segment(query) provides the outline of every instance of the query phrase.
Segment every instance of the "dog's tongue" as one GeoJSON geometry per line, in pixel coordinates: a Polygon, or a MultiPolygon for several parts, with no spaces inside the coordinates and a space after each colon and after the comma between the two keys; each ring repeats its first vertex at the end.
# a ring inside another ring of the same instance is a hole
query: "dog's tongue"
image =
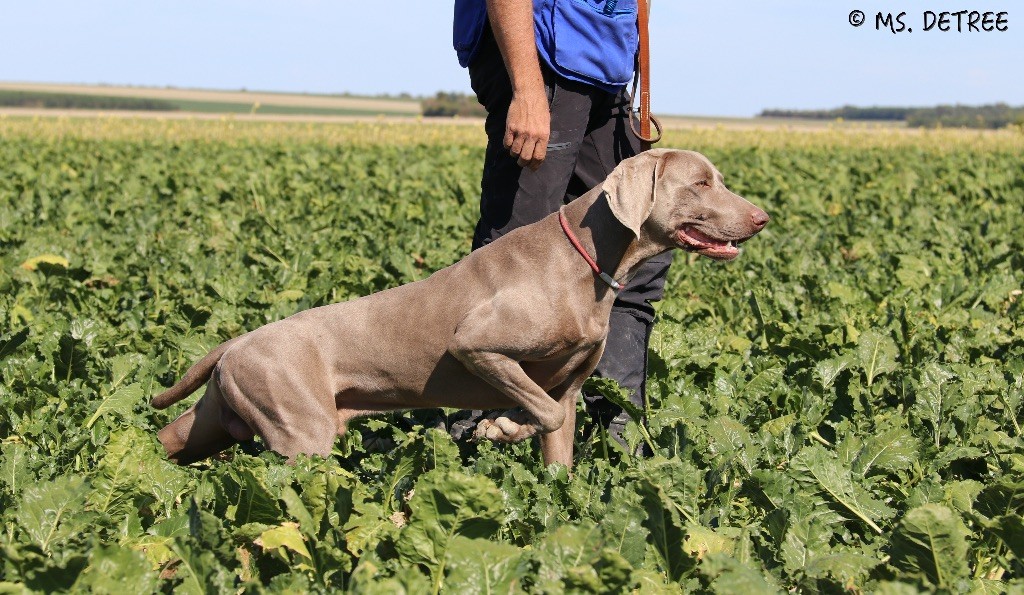
{"type": "Polygon", "coordinates": [[[686,235],[700,243],[711,246],[721,246],[726,244],[727,242],[719,240],[705,234],[694,228],[687,228],[685,231],[686,235]]]}
{"type": "Polygon", "coordinates": [[[701,254],[708,257],[720,260],[730,260],[738,256],[740,249],[731,242],[714,238],[690,226],[686,226],[678,231],[679,239],[685,244],[696,250],[701,254]]]}

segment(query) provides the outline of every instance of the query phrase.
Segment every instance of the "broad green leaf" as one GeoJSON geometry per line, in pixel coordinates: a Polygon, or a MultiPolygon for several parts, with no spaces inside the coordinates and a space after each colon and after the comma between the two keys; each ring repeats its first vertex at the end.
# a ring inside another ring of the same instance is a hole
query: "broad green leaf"
{"type": "Polygon", "coordinates": [[[651,449],[655,450],[654,442],[646,426],[645,413],[642,409],[630,401],[628,392],[615,381],[609,378],[595,377],[590,377],[585,381],[584,392],[599,394],[615,405],[623,409],[636,425],[642,437],[651,449]]]}
{"type": "Polygon", "coordinates": [[[819,578],[832,577],[850,590],[863,586],[872,570],[882,562],[873,557],[849,551],[845,552],[834,552],[814,557],[803,571],[810,577],[819,578]]]}
{"type": "Polygon", "coordinates": [[[159,572],[155,571],[142,553],[115,545],[98,547],[92,551],[88,566],[78,578],[73,590],[116,595],[128,593],[148,593],[157,590],[159,572]]]}
{"type": "Polygon", "coordinates": [[[698,570],[710,583],[711,592],[723,595],[730,595],[742,593],[761,594],[782,593],[783,591],[772,576],[767,572],[757,568],[753,564],[742,562],[727,554],[719,553],[709,553],[699,566],[698,570]]]}
{"type": "Polygon", "coordinates": [[[69,539],[80,535],[92,522],[94,516],[84,510],[88,486],[83,477],[66,475],[49,482],[39,483],[26,487],[22,494],[20,505],[14,513],[14,517],[31,542],[45,552],[69,539]]]}
{"type": "MultiPolygon", "coordinates": [[[[27,342],[30,336],[30,329],[27,327],[17,331],[12,330],[8,331],[0,332],[0,360],[12,355],[19,347],[27,342]]],[[[31,314],[26,311],[20,312],[25,309],[22,306],[18,313],[18,317],[25,318],[27,314],[29,320],[31,320],[31,314]]]]}
{"type": "Polygon", "coordinates": [[[710,454],[721,459],[727,463],[735,461],[748,473],[752,472],[757,462],[759,449],[755,448],[752,436],[745,426],[736,420],[728,417],[722,416],[709,421],[707,427],[709,442],[710,454]]]}
{"type": "Polygon", "coordinates": [[[129,427],[111,434],[103,458],[99,461],[88,500],[92,509],[118,518],[153,500],[164,506],[165,515],[169,515],[175,499],[182,494],[188,482],[188,475],[183,469],[170,463],[150,435],[137,428],[129,427]]]}
{"type": "Polygon", "coordinates": [[[99,324],[92,319],[75,319],[70,322],[65,330],[54,331],[53,335],[56,340],[55,349],[52,354],[55,377],[68,382],[75,378],[82,379],[90,377],[92,373],[92,368],[98,356],[93,349],[93,345],[100,331],[99,324]]]}
{"type": "Polygon", "coordinates": [[[444,580],[445,591],[469,595],[499,593],[514,593],[523,591],[522,584],[524,578],[529,574],[523,560],[523,550],[510,544],[498,543],[483,539],[473,539],[457,536],[453,540],[449,553],[446,576],[444,580]]]}
{"type": "Polygon", "coordinates": [[[943,447],[936,457],[927,462],[930,470],[939,471],[947,469],[952,462],[963,460],[983,460],[989,453],[974,446],[950,446],[948,445],[943,447]]]}
{"type": "Polygon", "coordinates": [[[1024,591],[1024,582],[1017,580],[1013,581],[999,580],[979,577],[973,578],[970,582],[970,592],[974,595],[1002,595],[1006,594],[1015,595],[1021,595],[1024,591]]]}
{"type": "Polygon", "coordinates": [[[309,593],[314,590],[308,573],[292,572],[274,575],[267,586],[267,592],[273,593],[300,594],[309,593]]]}
{"type": "Polygon", "coordinates": [[[747,398],[767,398],[769,394],[783,383],[785,372],[784,366],[778,365],[770,365],[767,360],[759,360],[751,375],[746,381],[742,389],[743,394],[747,398]]]}
{"type": "Polygon", "coordinates": [[[144,358],[139,354],[120,354],[110,359],[110,390],[119,388],[128,378],[132,373],[138,370],[144,358]]]}
{"type": "Polygon", "coordinates": [[[352,515],[344,527],[347,548],[356,558],[373,548],[387,536],[397,533],[397,524],[384,511],[380,504],[373,502],[357,504],[352,515]]]}
{"type": "Polygon", "coordinates": [[[924,260],[912,255],[899,255],[900,265],[895,274],[902,284],[915,290],[919,290],[925,287],[930,283],[932,276],[932,270],[924,260]]]}
{"type": "MultiPolygon", "coordinates": [[[[283,548],[297,554],[306,560],[311,561],[312,557],[306,545],[302,534],[295,523],[284,523],[278,526],[263,531],[255,541],[256,545],[260,546],[265,551],[271,551],[283,548]]],[[[301,562],[294,567],[300,569],[313,569],[307,563],[301,562]]]]}
{"type": "Polygon", "coordinates": [[[265,469],[257,459],[245,458],[236,458],[235,466],[231,468],[223,485],[228,501],[225,514],[226,518],[240,525],[252,523],[277,524],[284,520],[283,512],[273,489],[268,484],[265,469]]]}
{"type": "Polygon", "coordinates": [[[631,584],[632,566],[616,551],[607,547],[597,524],[585,522],[580,525],[562,525],[535,544],[531,553],[537,569],[533,580],[535,589],[541,592],[621,592],[631,584]]]}
{"type": "Polygon", "coordinates": [[[450,551],[457,536],[485,539],[496,535],[504,515],[503,501],[500,493],[491,481],[483,477],[466,475],[458,472],[445,473],[439,470],[433,470],[421,476],[417,482],[409,506],[411,512],[408,525],[403,528],[397,540],[396,547],[402,562],[409,564],[420,564],[429,569],[434,585],[439,587],[443,585],[445,568],[452,555],[450,551]]]}
{"type": "Polygon", "coordinates": [[[657,557],[661,569],[672,580],[677,580],[683,576],[685,572],[692,568],[695,562],[684,551],[685,532],[682,527],[679,508],[658,484],[647,480],[642,480],[637,489],[642,498],[641,503],[646,515],[644,525],[650,533],[650,544],[657,557]]]}
{"type": "Polygon", "coordinates": [[[852,464],[852,471],[862,477],[867,476],[875,468],[887,471],[900,471],[910,468],[918,459],[918,441],[906,428],[894,427],[871,435],[864,442],[852,464]]]}
{"type": "Polygon", "coordinates": [[[691,462],[676,458],[668,459],[656,456],[642,462],[634,474],[639,482],[637,491],[642,494],[648,492],[656,493],[681,527],[687,524],[697,524],[701,513],[701,496],[706,490],[703,471],[691,462]]]}
{"type": "MultiPolygon", "coordinates": [[[[421,595],[432,592],[433,587],[428,578],[421,573],[417,567],[402,567],[389,576],[383,572],[379,561],[363,563],[356,567],[349,582],[348,587],[348,592],[372,595],[421,595]]],[[[300,589],[301,593],[307,592],[300,589]]]]}
{"type": "Polygon", "coordinates": [[[207,548],[184,540],[174,542],[172,549],[181,562],[175,567],[175,579],[179,580],[174,589],[175,593],[181,593],[187,595],[205,595],[209,593],[223,593],[233,590],[235,579],[234,573],[224,566],[214,553],[207,548]]]}
{"type": "Polygon", "coordinates": [[[151,564],[162,565],[176,557],[172,548],[176,538],[189,536],[189,516],[183,513],[178,516],[165,519],[153,525],[147,530],[147,534],[132,541],[132,546],[142,550],[151,564]]]}
{"type": "Polygon", "coordinates": [[[1004,477],[984,487],[975,502],[975,509],[985,517],[994,518],[1002,515],[1013,514],[1024,515],[1024,480],[1016,480],[1011,477],[1004,477]]]}
{"type": "Polygon", "coordinates": [[[304,291],[297,289],[289,289],[277,293],[274,297],[274,302],[294,302],[304,297],[304,291]]]}
{"type": "Polygon", "coordinates": [[[767,432],[773,437],[783,436],[789,429],[790,431],[797,421],[797,414],[788,414],[773,419],[766,422],[761,426],[760,430],[767,432]]]}
{"type": "Polygon", "coordinates": [[[1006,390],[1000,392],[1000,399],[1004,407],[1004,413],[1008,420],[1014,431],[1014,435],[1019,438],[1023,436],[1019,420],[1024,409],[1024,374],[1018,373],[1014,378],[1013,384],[1008,386],[1006,390]]]}
{"type": "Polygon", "coordinates": [[[652,569],[642,569],[634,572],[633,576],[636,586],[636,592],[646,595],[682,595],[684,592],[683,587],[677,581],[667,581],[663,574],[652,569]]]}
{"type": "Polygon", "coordinates": [[[876,378],[883,374],[889,373],[897,369],[897,363],[898,351],[895,343],[889,335],[876,329],[869,329],[860,335],[857,345],[857,363],[864,372],[867,385],[871,386],[876,378]]]}
{"type": "Polygon", "coordinates": [[[890,552],[892,564],[902,571],[918,574],[937,588],[956,590],[970,575],[968,564],[968,538],[970,534],[958,515],[945,506],[937,504],[926,504],[907,512],[894,532],[890,552]]]}
{"type": "Polygon", "coordinates": [[[422,436],[410,435],[404,444],[397,449],[397,455],[393,459],[393,463],[389,470],[388,484],[383,505],[387,513],[395,512],[400,506],[400,496],[397,492],[406,479],[412,476],[415,471],[422,465],[424,452],[424,445],[422,436]]]}
{"type": "Polygon", "coordinates": [[[1020,561],[1024,561],[1024,521],[1020,515],[1016,514],[1007,514],[992,519],[986,526],[987,529],[997,536],[1007,547],[1014,556],[1020,561]]]}
{"type": "Polygon", "coordinates": [[[882,581],[874,583],[872,591],[880,595],[920,595],[921,590],[916,583],[912,583],[892,581],[882,581]]]}
{"type": "Polygon", "coordinates": [[[298,521],[298,525],[302,532],[308,535],[316,535],[319,528],[319,524],[314,519],[312,514],[307,508],[300,495],[290,486],[286,486],[281,492],[280,497],[289,515],[298,521]]]}
{"type": "Polygon", "coordinates": [[[983,484],[975,480],[959,480],[961,481],[944,482],[943,486],[944,492],[944,502],[950,505],[958,512],[969,512],[973,510],[973,504],[975,500],[984,488],[983,484]]]}
{"type": "Polygon", "coordinates": [[[624,557],[633,567],[640,567],[644,560],[646,545],[649,538],[649,530],[644,526],[645,512],[638,504],[627,500],[625,496],[621,495],[621,488],[614,488],[612,502],[607,513],[601,517],[600,526],[603,532],[607,546],[613,549],[624,557]]]}
{"type": "Polygon", "coordinates": [[[779,550],[782,561],[790,573],[794,575],[804,572],[816,557],[831,554],[830,542],[833,536],[832,531],[823,523],[815,519],[810,519],[803,517],[797,517],[790,525],[779,550]]]}
{"type": "Polygon", "coordinates": [[[699,561],[709,554],[721,554],[732,555],[736,547],[735,539],[705,527],[697,525],[688,525],[686,529],[686,537],[683,544],[684,550],[699,561]]]}
{"type": "Polygon", "coordinates": [[[352,487],[357,480],[348,472],[340,468],[334,459],[325,459],[318,457],[300,457],[295,462],[295,479],[297,486],[286,486],[281,489],[280,497],[289,515],[300,523],[300,527],[307,535],[314,536],[325,526],[337,528],[344,526],[348,521],[352,511],[353,503],[352,487]],[[301,493],[297,493],[296,488],[301,489],[301,493]]]}
{"type": "Polygon", "coordinates": [[[850,353],[829,359],[823,359],[814,366],[814,371],[823,388],[828,388],[836,382],[836,380],[843,371],[853,365],[853,357],[850,353]]]}
{"type": "Polygon", "coordinates": [[[806,480],[799,480],[791,474],[780,473],[774,470],[756,470],[751,476],[770,504],[770,511],[767,528],[773,531],[776,543],[782,543],[789,525],[789,517],[819,522],[825,527],[844,522],[846,518],[833,510],[830,505],[832,501],[828,495],[817,489],[806,489],[807,485],[806,480]]]}
{"type": "Polygon", "coordinates": [[[89,500],[94,509],[104,514],[126,514],[132,507],[132,499],[137,495],[140,481],[150,482],[150,477],[141,476],[135,449],[137,445],[132,432],[126,431],[113,435],[107,445],[106,455],[99,463],[97,476],[94,480],[93,489],[89,494],[89,500]]]}
{"type": "Polygon", "coordinates": [[[922,370],[912,411],[931,426],[933,434],[933,440],[936,447],[940,445],[941,433],[940,429],[944,420],[952,406],[952,390],[949,385],[956,376],[945,368],[934,362],[929,362],[922,370]]]}
{"type": "Polygon", "coordinates": [[[91,418],[86,422],[86,427],[90,428],[101,416],[113,413],[123,417],[130,414],[134,405],[141,401],[144,395],[143,389],[139,384],[135,383],[117,389],[101,399],[95,412],[91,418]]]}
{"type": "Polygon", "coordinates": [[[9,443],[0,443],[0,484],[5,485],[8,492],[13,495],[19,495],[24,487],[34,479],[28,468],[30,454],[28,446],[21,443],[11,442],[9,443]]]}
{"type": "Polygon", "coordinates": [[[876,521],[891,515],[891,509],[875,499],[865,490],[854,483],[850,470],[843,468],[833,456],[821,446],[814,445],[801,450],[792,461],[792,468],[798,480],[816,485],[836,501],[864,522],[877,533],[883,533],[876,521]]]}

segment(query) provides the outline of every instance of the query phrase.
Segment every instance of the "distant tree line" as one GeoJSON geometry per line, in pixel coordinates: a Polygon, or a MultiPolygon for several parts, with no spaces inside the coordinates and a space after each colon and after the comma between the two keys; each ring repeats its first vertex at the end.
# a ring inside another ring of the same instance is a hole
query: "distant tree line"
{"type": "Polygon", "coordinates": [[[423,115],[430,117],[486,117],[486,111],[479,103],[474,95],[451,92],[439,92],[432,98],[426,98],[421,101],[423,115]]]}
{"type": "Polygon", "coordinates": [[[1004,103],[980,106],[946,105],[916,110],[907,115],[907,125],[915,127],[934,127],[938,126],[947,127],[985,128],[993,129],[1006,127],[1010,125],[1024,125],[1024,106],[1018,107],[1012,107],[1004,103]]]}
{"type": "Polygon", "coordinates": [[[905,120],[910,112],[916,108],[900,107],[860,107],[847,105],[839,108],[812,110],[794,110],[772,109],[763,110],[758,117],[784,118],[821,119],[867,120],[886,121],[900,121],[905,120]]]}
{"type": "Polygon", "coordinates": [[[0,90],[0,106],[63,109],[131,110],[171,111],[179,109],[176,105],[167,101],[156,99],[129,97],[105,96],[43,92],[0,90]]]}
{"type": "Polygon", "coordinates": [[[944,105],[924,108],[902,107],[860,107],[847,105],[839,108],[823,110],[794,110],[772,109],[763,110],[758,116],[767,118],[840,119],[848,120],[903,121],[910,127],[959,127],[997,129],[1013,124],[1024,125],[1024,106],[1013,107],[1003,103],[977,106],[958,105],[944,105]]]}

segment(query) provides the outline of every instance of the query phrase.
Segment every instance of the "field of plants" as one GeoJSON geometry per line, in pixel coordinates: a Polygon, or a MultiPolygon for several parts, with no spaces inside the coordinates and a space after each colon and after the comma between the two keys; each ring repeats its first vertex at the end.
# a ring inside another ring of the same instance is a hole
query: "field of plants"
{"type": "Polygon", "coordinates": [[[1022,132],[673,130],[663,145],[701,150],[717,164],[731,188],[768,210],[774,220],[731,264],[678,255],[652,343],[648,425],[628,427],[629,440],[649,443],[654,456],[638,458],[580,420],[574,473],[541,464],[537,446],[454,442],[419,413],[363,420],[338,442],[332,458],[302,458],[293,466],[254,443],[213,461],[182,468],[167,463],[154,433],[188,404],[154,412],[147,402],[215,344],[297,311],[421,279],[468,251],[484,148],[478,127],[407,124],[322,125],[0,118],[0,592],[172,592],[545,593],[1024,592],[1024,169],[1022,132]]]}

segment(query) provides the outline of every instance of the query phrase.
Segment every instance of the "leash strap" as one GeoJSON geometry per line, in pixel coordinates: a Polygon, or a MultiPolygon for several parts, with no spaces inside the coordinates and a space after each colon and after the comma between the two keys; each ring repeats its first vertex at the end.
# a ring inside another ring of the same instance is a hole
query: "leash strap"
{"type": "Polygon", "coordinates": [[[649,150],[654,143],[660,142],[662,135],[662,125],[650,112],[650,57],[648,24],[649,20],[649,7],[648,0],[639,0],[637,9],[639,46],[638,57],[638,62],[634,78],[631,99],[636,99],[638,83],[640,88],[639,99],[639,109],[630,111],[637,111],[639,118],[639,130],[634,118],[630,117],[630,126],[641,142],[641,150],[649,150]],[[652,138],[651,131],[652,123],[657,132],[657,136],[652,138]]]}
{"type": "Polygon", "coordinates": [[[605,272],[601,271],[598,265],[581,244],[578,239],[569,227],[568,223],[561,209],[558,212],[559,222],[564,233],[576,250],[586,261],[595,275],[599,278],[615,291],[620,291],[623,286],[612,277],[605,272]]]}

